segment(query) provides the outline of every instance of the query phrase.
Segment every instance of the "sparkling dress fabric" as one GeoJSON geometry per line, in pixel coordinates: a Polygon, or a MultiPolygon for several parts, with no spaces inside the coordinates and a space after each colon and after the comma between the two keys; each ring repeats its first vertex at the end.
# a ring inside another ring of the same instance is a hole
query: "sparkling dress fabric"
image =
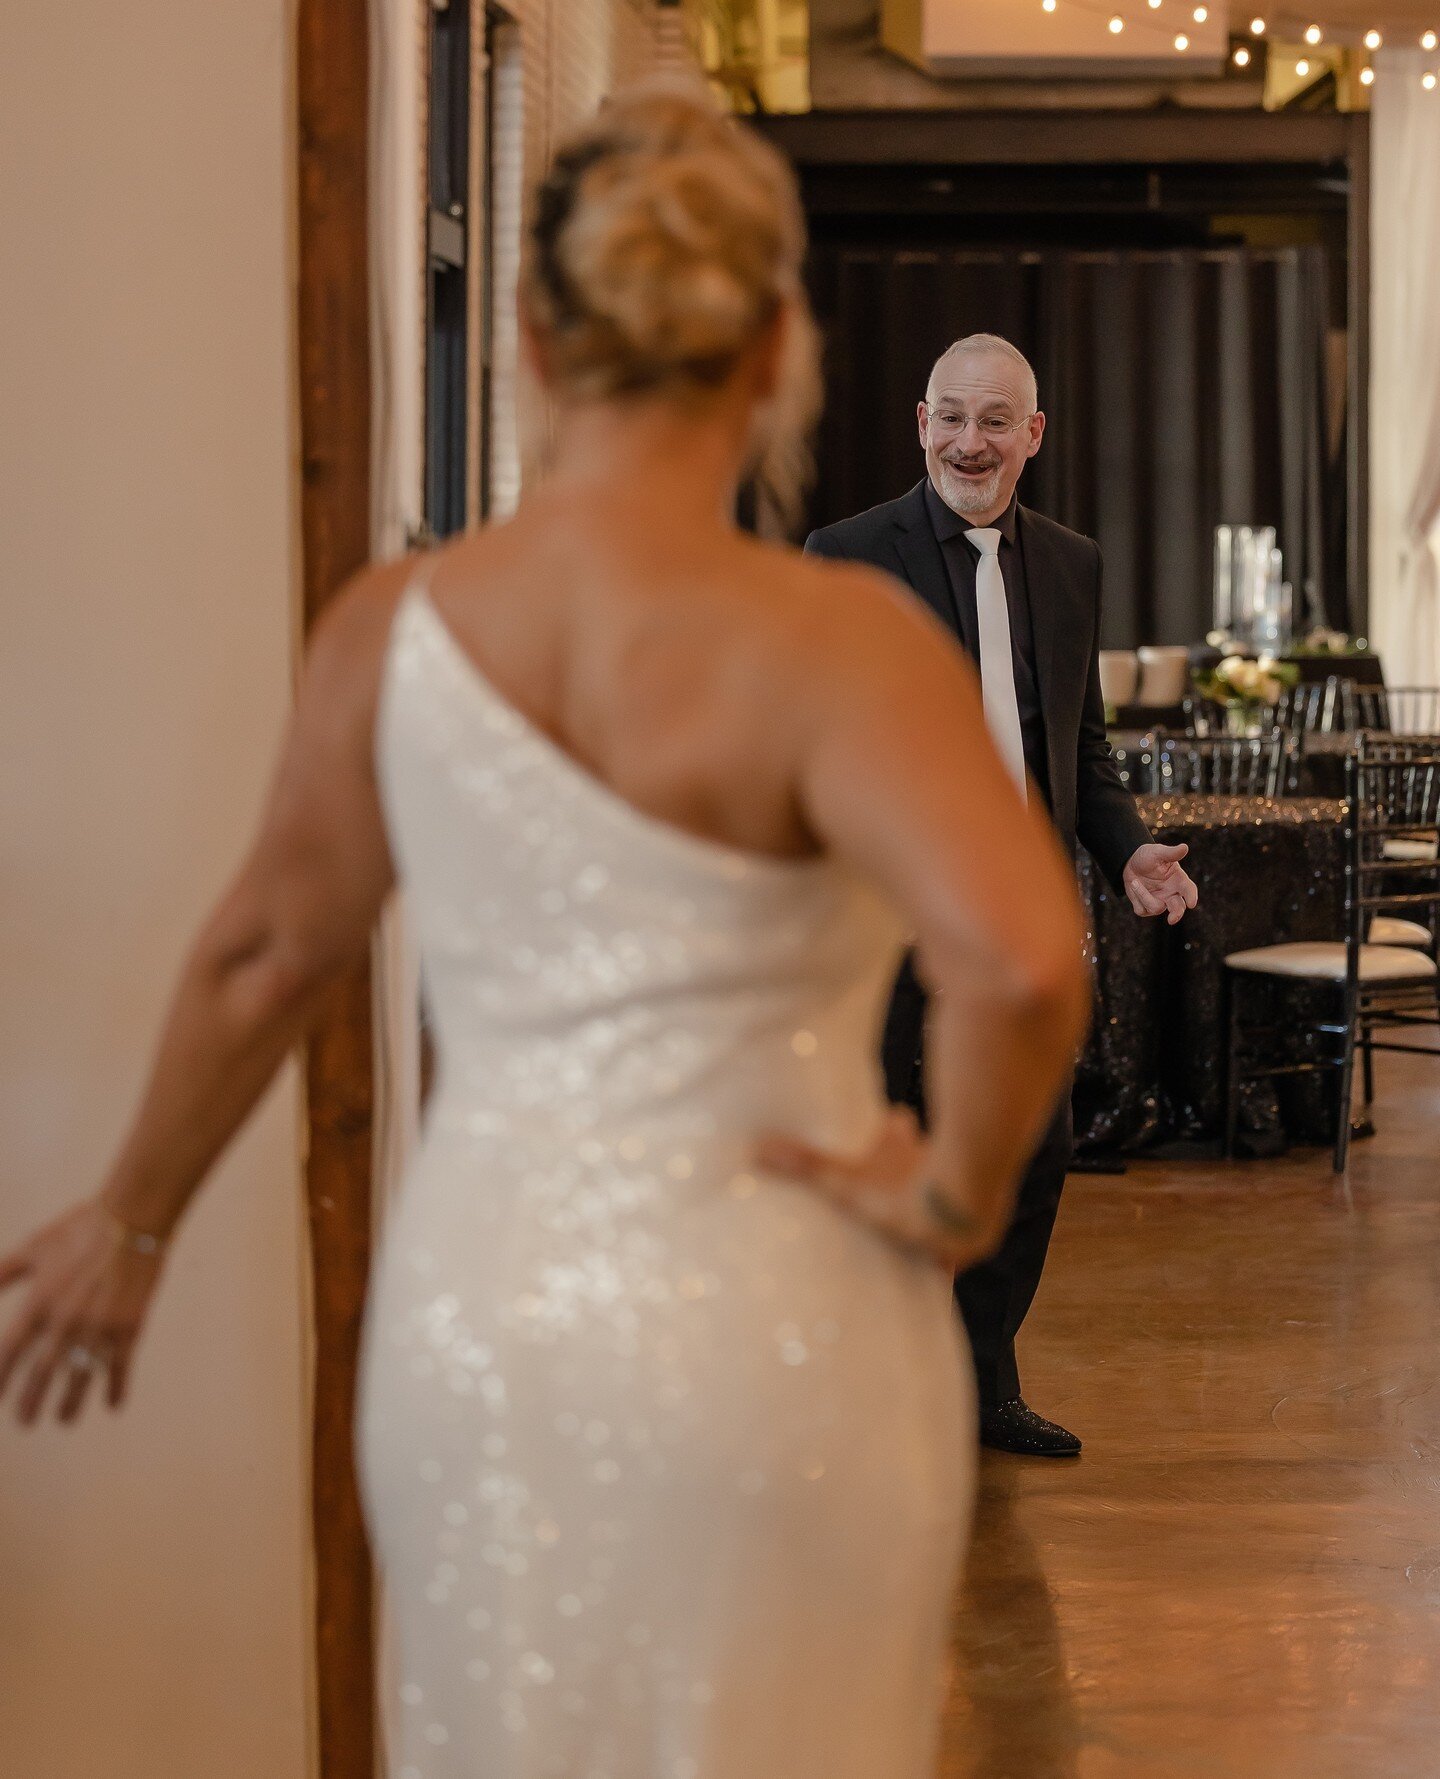
{"type": "Polygon", "coordinates": [[[946,1279],[810,1193],[752,1169],[752,1137],[773,1128],[847,1150],[865,1143],[884,1113],[875,1042],[901,936],[891,910],[837,863],[772,861],[691,837],[632,808],[574,763],[490,687],[418,587],[396,613],[376,741],[386,819],[418,937],[439,1062],[419,1151],[387,1227],[367,1317],[360,1437],[364,1493],[399,1648],[390,1722],[391,1779],[932,1779],[950,1599],[973,1487],[974,1390],[946,1279]]]}
{"type": "MultiPolygon", "coordinates": [[[[1330,799],[1175,795],[1139,797],[1140,814],[1158,840],[1190,845],[1185,866],[1197,883],[1200,904],[1172,929],[1160,920],[1138,920],[1086,858],[1080,868],[1096,981],[1096,1011],[1075,1086],[1076,1150],[1086,1154],[1217,1143],[1223,1136],[1226,1074],[1225,956],[1239,949],[1292,940],[1332,940],[1344,937],[1344,804],[1330,799]]],[[[1249,1153],[1276,1153],[1292,1139],[1326,1144],[1333,1139],[1337,1079],[1328,1073],[1249,1083],[1242,1093],[1239,1140],[1249,1153]]],[[[1291,981],[1269,991],[1280,1060],[1302,1061],[1333,1053],[1333,1042],[1314,1035],[1315,1021],[1335,1016],[1334,994],[1291,981]]]]}

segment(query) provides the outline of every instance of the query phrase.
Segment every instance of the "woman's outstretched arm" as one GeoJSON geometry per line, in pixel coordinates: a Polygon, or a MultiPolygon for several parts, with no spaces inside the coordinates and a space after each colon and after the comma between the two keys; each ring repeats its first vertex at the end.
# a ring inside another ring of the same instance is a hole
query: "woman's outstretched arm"
{"type": "Polygon", "coordinates": [[[124,1395],[130,1355],[159,1273],[165,1243],[210,1168],[259,1100],[290,1050],[311,1024],[326,989],[363,950],[393,876],[373,770],[374,722],[386,639],[406,567],[398,564],[368,574],[334,606],[316,630],[269,803],[249,855],[191,946],[171,1001],[135,1119],[97,1193],[41,1229],[0,1261],[0,1287],[26,1281],[28,1288],[0,1343],[0,1395],[18,1378],[17,1412],[25,1422],[36,1418],[61,1372],[60,1418],[78,1414],[95,1374],[105,1372],[112,1406],[124,1395]]]}

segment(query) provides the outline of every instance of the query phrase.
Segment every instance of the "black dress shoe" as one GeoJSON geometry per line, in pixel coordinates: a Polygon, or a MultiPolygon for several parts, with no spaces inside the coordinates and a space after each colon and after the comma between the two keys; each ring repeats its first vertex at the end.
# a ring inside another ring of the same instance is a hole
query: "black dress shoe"
{"type": "Polygon", "coordinates": [[[1056,1458],[1078,1456],[1082,1448],[1080,1439],[1062,1427],[1039,1416],[1020,1397],[991,1409],[982,1410],[980,1420],[980,1444],[988,1448],[1018,1455],[1056,1458]]]}

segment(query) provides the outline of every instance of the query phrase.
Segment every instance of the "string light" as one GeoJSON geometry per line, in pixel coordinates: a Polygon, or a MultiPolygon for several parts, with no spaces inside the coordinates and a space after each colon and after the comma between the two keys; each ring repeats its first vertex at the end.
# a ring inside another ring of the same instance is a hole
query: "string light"
{"type": "MultiPolygon", "coordinates": [[[[1313,48],[1325,42],[1325,28],[1320,22],[1311,22],[1303,32],[1304,42],[1313,48]]],[[[1385,39],[1379,28],[1366,29],[1362,39],[1365,49],[1372,53],[1382,48],[1385,39]]],[[[1429,54],[1440,48],[1440,33],[1428,28],[1418,39],[1420,47],[1429,54]]],[[[1258,13],[1249,22],[1249,35],[1253,38],[1265,37],[1269,30],[1267,19],[1258,13]]],[[[1210,17],[1211,7],[1207,0],[1193,6],[1191,17],[1195,25],[1205,25],[1210,17]]],[[[1252,50],[1241,44],[1231,52],[1235,66],[1247,68],[1253,60],[1252,50]]],[[[1118,36],[1124,32],[1127,20],[1121,13],[1115,13],[1108,18],[1108,33],[1118,36]]],[[[1184,53],[1192,47],[1189,35],[1183,30],[1175,35],[1173,42],[1175,52],[1184,53]]],[[[1295,63],[1295,74],[1304,80],[1312,71],[1311,59],[1302,56],[1295,63]]],[[[1440,84],[1440,74],[1432,70],[1421,76],[1425,90],[1435,90],[1440,84]]],[[[1375,83],[1374,68],[1366,67],[1359,72],[1360,83],[1368,87],[1375,83]]],[[[1041,0],[1042,11],[1052,15],[1058,10],[1059,0],[1041,0]]],[[[1145,0],[1150,12],[1160,11],[1165,0],[1145,0]]]]}
{"type": "Polygon", "coordinates": [[[1422,86],[1427,90],[1434,90],[1437,84],[1437,75],[1432,71],[1428,71],[1422,78],[1422,86]]]}

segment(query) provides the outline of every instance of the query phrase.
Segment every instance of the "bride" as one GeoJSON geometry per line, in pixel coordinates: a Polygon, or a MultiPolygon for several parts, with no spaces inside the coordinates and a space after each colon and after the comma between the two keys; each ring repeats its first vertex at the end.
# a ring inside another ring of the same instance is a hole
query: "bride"
{"type": "Polygon", "coordinates": [[[738,480],[753,467],[791,493],[816,379],[797,193],[773,152],[695,96],[654,88],[619,99],[559,153],[539,194],[521,298],[527,350],[553,409],[553,461],[511,522],[359,578],[318,629],[267,815],[247,861],[192,948],[134,1125],[100,1188],[0,1261],[0,1283],[24,1288],[0,1347],[0,1379],[23,1421],[79,1416],[94,1390],[124,1399],[134,1346],[182,1212],[400,882],[416,924],[439,1058],[420,1148],[384,1243],[368,1306],[360,1442],[368,1514],[399,1636],[394,1773],[419,1779],[924,1779],[933,1766],[949,1599],[968,1520],[976,1420],[949,1277],[991,1248],[1084,1018],[1080,928],[1067,866],[989,747],[972,674],[937,628],[878,574],[762,545],[731,522],[738,480]],[[928,1138],[883,1103],[874,1058],[881,1007],[907,934],[935,991],[928,1138]]]}

